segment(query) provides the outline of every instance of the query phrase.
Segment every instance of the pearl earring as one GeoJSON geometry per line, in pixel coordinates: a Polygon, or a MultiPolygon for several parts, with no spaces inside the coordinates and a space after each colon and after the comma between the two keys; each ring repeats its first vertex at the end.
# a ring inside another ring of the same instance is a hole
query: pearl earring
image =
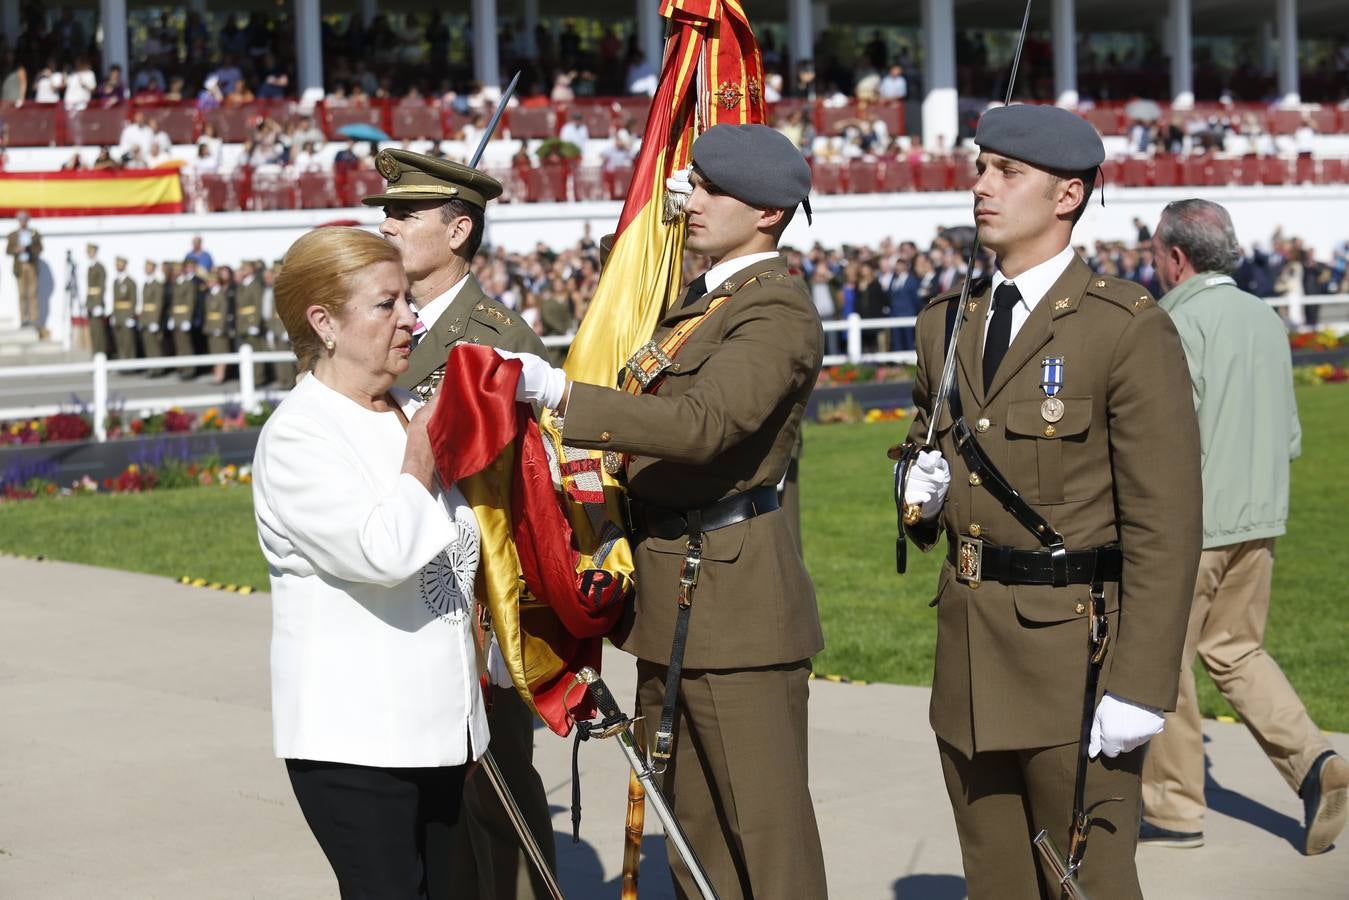
{"type": "Polygon", "coordinates": [[[335,348],[335,341],[330,337],[325,339],[325,347],[330,351],[335,348]]]}

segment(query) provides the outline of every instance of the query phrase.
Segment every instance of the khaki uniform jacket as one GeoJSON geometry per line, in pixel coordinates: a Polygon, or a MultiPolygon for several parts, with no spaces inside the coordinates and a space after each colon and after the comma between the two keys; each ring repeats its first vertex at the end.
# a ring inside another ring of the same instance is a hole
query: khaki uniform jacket
{"type": "MultiPolygon", "coordinates": [[[[21,264],[19,254],[23,251],[19,244],[19,231],[17,230],[7,236],[7,254],[13,257],[13,273],[18,276],[21,264]]],[[[29,257],[28,262],[36,265],[42,250],[42,243],[40,234],[30,226],[29,230],[32,236],[32,240],[28,249],[29,257]]]]}
{"type": "Polygon", "coordinates": [[[409,391],[444,368],[451,347],[460,342],[481,344],[515,352],[527,352],[546,358],[547,351],[537,334],[516,314],[485,294],[476,278],[470,274],[457,295],[419,342],[410,355],[409,368],[397,381],[397,386],[409,391]]]}
{"type": "Polygon", "coordinates": [[[127,274],[119,274],[114,281],[113,292],[114,304],[113,302],[114,325],[119,328],[126,328],[128,319],[136,319],[136,285],[133,279],[127,274]]]}
{"type": "MultiPolygon", "coordinates": [[[[1101,676],[1101,690],[1156,708],[1173,709],[1202,533],[1198,434],[1184,352],[1171,319],[1139,284],[1094,274],[1076,257],[1016,334],[986,396],[983,388],[982,351],[991,284],[984,280],[971,297],[957,348],[957,381],[965,420],[1005,479],[1063,536],[1070,551],[1119,542],[1123,555],[1123,579],[1105,587],[1112,639],[1101,676]],[[1041,360],[1063,357],[1062,418],[1051,426],[1042,415],[1041,360]]],[[[930,718],[937,736],[964,753],[1061,745],[1078,741],[1087,661],[1089,587],[1009,586],[985,580],[975,590],[954,578],[953,566],[945,562],[937,588],[938,632],[930,718]]],[[[1037,550],[1040,544],[981,486],[970,485],[968,468],[954,447],[948,406],[935,440],[951,468],[951,486],[938,523],[949,539],[976,533],[989,544],[1037,550]]],[[[921,444],[943,363],[947,311],[959,293],[936,297],[920,314],[917,325],[918,372],[913,395],[918,411],[909,438],[921,444]]],[[[940,536],[936,520],[907,529],[925,550],[940,536]]]]}
{"type": "Polygon", "coordinates": [[[94,262],[89,268],[87,274],[87,290],[86,309],[90,316],[105,316],[110,312],[106,300],[106,269],[100,262],[94,262]]]}
{"type": "MultiPolygon", "coordinates": [[[[779,257],[750,265],[696,303],[667,312],[653,336],[658,344],[679,322],[705,311],[713,298],[732,296],[692,333],[652,395],[635,396],[609,387],[573,384],[562,437],[569,446],[633,453],[627,475],[633,499],[675,509],[698,508],[752,488],[778,485],[787,469],[822,361],[823,331],[805,285],[779,257]]],[[[693,605],[684,664],[689,669],[758,667],[793,662],[814,656],[824,645],[814,590],[786,518],[779,510],[705,534],[702,570],[693,605]]],[[[676,618],[676,589],[687,540],[649,537],[634,546],[637,589],[636,604],[626,613],[617,644],[632,654],[658,664],[668,665],[676,618]]]]}
{"type": "Polygon", "coordinates": [[[233,304],[233,287],[213,287],[206,292],[204,311],[203,333],[210,337],[225,337],[232,334],[230,323],[233,304]]]}
{"type": "Polygon", "coordinates": [[[199,283],[195,278],[185,279],[180,276],[175,281],[171,289],[171,297],[170,318],[173,322],[175,330],[183,330],[185,324],[190,328],[194,325],[195,309],[197,298],[197,287],[199,283]]]}
{"type": "Polygon", "coordinates": [[[139,322],[142,329],[148,329],[152,324],[162,327],[164,323],[165,306],[164,301],[164,281],[160,278],[153,278],[145,282],[142,287],[142,298],[139,316],[139,322]]]}
{"type": "Polygon", "coordinates": [[[238,286],[236,290],[236,331],[241,335],[259,336],[263,333],[262,304],[263,290],[264,286],[261,278],[256,275],[238,286]]]}

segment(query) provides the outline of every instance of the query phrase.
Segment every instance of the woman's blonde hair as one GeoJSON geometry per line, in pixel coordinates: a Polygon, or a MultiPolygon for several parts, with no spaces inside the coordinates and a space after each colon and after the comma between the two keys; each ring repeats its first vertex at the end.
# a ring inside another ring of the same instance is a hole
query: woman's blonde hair
{"type": "Polygon", "coordinates": [[[315,229],[294,242],[283,257],[281,270],[274,281],[274,296],[277,312],[285,327],[302,371],[311,369],[318,357],[322,343],[309,322],[306,311],[312,305],[322,306],[331,316],[340,317],[350,296],[355,276],[370,265],[386,262],[401,263],[401,255],[398,249],[378,235],[355,227],[328,226],[315,229]]]}

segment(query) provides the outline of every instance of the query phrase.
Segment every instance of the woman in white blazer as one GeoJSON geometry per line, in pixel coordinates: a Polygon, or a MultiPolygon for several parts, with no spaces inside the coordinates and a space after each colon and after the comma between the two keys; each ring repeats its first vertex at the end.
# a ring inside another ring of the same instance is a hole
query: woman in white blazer
{"type": "Polygon", "coordinates": [[[407,281],[397,249],[372,233],[330,226],[307,234],[290,247],[275,285],[275,301],[305,375],[272,416],[260,435],[254,463],[254,504],[260,542],[270,570],[274,617],[271,654],[274,748],[285,762],[300,807],[337,876],[343,899],[451,897],[446,838],[457,817],[466,769],[489,745],[473,630],[473,585],[479,557],[479,532],[472,512],[457,489],[438,486],[426,428],[435,400],[407,418],[414,398],[392,387],[407,366],[415,317],[406,300],[407,281]]]}

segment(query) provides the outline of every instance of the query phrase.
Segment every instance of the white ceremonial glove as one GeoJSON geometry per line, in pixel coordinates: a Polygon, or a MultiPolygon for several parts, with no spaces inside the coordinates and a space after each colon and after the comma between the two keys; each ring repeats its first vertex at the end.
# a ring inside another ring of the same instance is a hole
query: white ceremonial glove
{"type": "Polygon", "coordinates": [[[523,367],[517,387],[516,401],[537,403],[547,408],[556,408],[563,400],[567,385],[567,379],[564,370],[554,367],[544,359],[529,353],[518,353],[492,348],[502,359],[515,359],[520,361],[523,367]]]}
{"type": "Polygon", "coordinates": [[[125,319],[125,327],[128,329],[133,329],[136,323],[135,319],[131,318],[125,319]]]}
{"type": "Polygon", "coordinates": [[[148,330],[152,333],[158,333],[160,329],[159,323],[152,322],[147,326],[148,330]]]}
{"type": "Polygon", "coordinates": [[[924,519],[931,518],[939,513],[948,491],[950,483],[950,468],[940,451],[921,451],[911,468],[905,486],[904,503],[919,505],[924,519]]]}
{"type": "Polygon", "coordinates": [[[254,337],[259,336],[261,332],[259,328],[255,326],[250,326],[247,330],[247,334],[254,337]]]}
{"type": "Polygon", "coordinates": [[[95,306],[90,313],[94,317],[100,317],[104,316],[104,310],[102,306],[95,306]]]}
{"type": "Polygon", "coordinates": [[[1164,729],[1164,718],[1160,711],[1119,698],[1107,692],[1098,705],[1092,726],[1089,745],[1089,757],[1094,758],[1101,753],[1112,758],[1140,747],[1164,729]]]}

